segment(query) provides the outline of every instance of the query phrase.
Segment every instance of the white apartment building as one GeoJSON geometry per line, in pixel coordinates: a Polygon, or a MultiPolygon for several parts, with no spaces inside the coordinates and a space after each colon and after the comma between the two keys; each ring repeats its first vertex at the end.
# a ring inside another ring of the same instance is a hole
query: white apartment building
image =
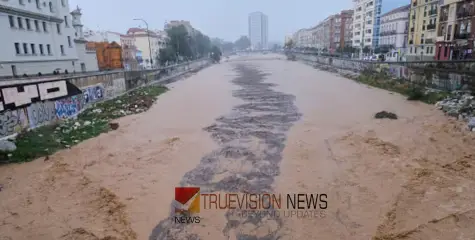
{"type": "Polygon", "coordinates": [[[108,31],[97,31],[89,30],[89,29],[84,31],[84,36],[87,41],[94,42],[108,42],[110,43],[115,42],[120,45],[121,43],[121,34],[116,32],[108,31]]]}
{"type": "Polygon", "coordinates": [[[406,52],[408,32],[409,20],[410,5],[406,5],[401,7],[394,9],[382,15],[381,17],[380,34],[379,45],[381,48],[385,48],[391,51],[395,55],[401,55],[406,52]]]}
{"type": "Polygon", "coordinates": [[[251,48],[257,50],[264,49],[268,49],[268,17],[264,14],[261,12],[254,12],[249,14],[248,19],[248,37],[250,40],[251,44],[251,48]]]}
{"type": "Polygon", "coordinates": [[[156,60],[159,55],[159,50],[166,46],[166,42],[164,38],[160,35],[153,31],[149,30],[147,34],[147,29],[137,28],[131,28],[127,31],[127,35],[133,37],[133,42],[136,48],[142,53],[143,63],[143,67],[147,68],[151,68],[157,65],[156,60]]]}
{"type": "Polygon", "coordinates": [[[46,74],[52,74],[56,69],[62,73],[67,71],[71,73],[77,71],[93,71],[98,70],[96,55],[94,51],[87,51],[85,47],[85,42],[82,35],[82,25],[80,20],[81,14],[79,9],[75,10],[74,20],[69,11],[68,0],[2,0],[0,3],[0,29],[2,36],[0,39],[0,76],[9,77],[14,76],[46,74]]]}
{"type": "Polygon", "coordinates": [[[379,44],[380,17],[382,4],[382,0],[353,0],[354,5],[353,26],[353,35],[352,40],[353,47],[361,49],[368,47],[374,50],[379,44]]]}

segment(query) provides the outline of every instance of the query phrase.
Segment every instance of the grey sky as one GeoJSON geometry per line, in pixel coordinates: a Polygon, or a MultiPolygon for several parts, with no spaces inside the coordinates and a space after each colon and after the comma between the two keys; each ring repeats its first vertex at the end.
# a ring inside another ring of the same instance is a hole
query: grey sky
{"type": "MultiPolygon", "coordinates": [[[[247,35],[247,17],[250,12],[260,11],[269,16],[269,40],[283,42],[285,36],[292,33],[301,28],[313,26],[329,15],[336,13],[344,9],[351,9],[352,5],[351,0],[293,0],[289,1],[267,0],[158,0],[69,0],[71,9],[77,5],[83,9],[83,24],[87,27],[94,30],[107,30],[125,33],[129,27],[145,26],[141,22],[133,21],[134,18],[143,18],[148,22],[150,29],[163,29],[165,21],[174,20],[189,20],[194,27],[211,37],[218,37],[230,41],[234,41],[241,35],[247,35]]],[[[396,7],[408,4],[410,0],[383,0],[383,12],[396,7]]]]}

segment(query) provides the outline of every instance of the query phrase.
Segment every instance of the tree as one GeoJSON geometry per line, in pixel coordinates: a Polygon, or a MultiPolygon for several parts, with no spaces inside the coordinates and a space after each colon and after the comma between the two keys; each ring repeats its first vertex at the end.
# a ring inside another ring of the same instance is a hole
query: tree
{"type": "Polygon", "coordinates": [[[247,36],[242,36],[237,40],[236,40],[234,44],[237,49],[240,50],[244,50],[250,47],[251,45],[251,43],[247,36]]]}
{"type": "Polygon", "coordinates": [[[224,42],[221,47],[221,48],[223,51],[224,52],[232,52],[234,49],[234,44],[231,42],[224,42]]]}
{"type": "Polygon", "coordinates": [[[367,46],[365,46],[362,51],[363,51],[364,54],[366,54],[370,53],[371,49],[367,46]]]}
{"type": "Polygon", "coordinates": [[[219,62],[221,58],[222,53],[221,53],[220,49],[216,46],[213,46],[211,50],[211,57],[215,62],[219,62]]]}
{"type": "Polygon", "coordinates": [[[189,57],[189,56],[193,56],[192,51],[190,47],[190,37],[186,28],[182,25],[178,26],[176,26],[171,28],[167,30],[167,32],[169,39],[169,46],[175,51],[178,56],[189,57]]]}
{"type": "Polygon", "coordinates": [[[158,58],[159,62],[163,64],[163,63],[178,60],[183,58],[188,59],[196,59],[202,57],[207,56],[211,49],[211,41],[209,37],[196,30],[190,32],[182,25],[171,28],[167,30],[169,40],[168,44],[166,48],[160,50],[158,58]]]}
{"type": "Polygon", "coordinates": [[[177,59],[177,53],[172,46],[168,45],[166,48],[160,49],[158,59],[156,59],[158,63],[159,62],[162,65],[168,62],[175,62],[177,59]]]}
{"type": "Polygon", "coordinates": [[[292,39],[290,39],[285,43],[284,47],[287,49],[292,49],[295,45],[292,39]]]}

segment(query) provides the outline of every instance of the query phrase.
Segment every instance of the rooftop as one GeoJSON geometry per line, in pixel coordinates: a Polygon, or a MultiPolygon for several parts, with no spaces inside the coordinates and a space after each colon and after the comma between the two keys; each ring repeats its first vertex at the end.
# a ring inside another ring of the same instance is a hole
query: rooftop
{"type": "Polygon", "coordinates": [[[406,5],[393,9],[386,13],[380,16],[382,17],[397,13],[401,12],[408,11],[410,10],[410,6],[412,5],[408,4],[409,5],[406,5]]]}

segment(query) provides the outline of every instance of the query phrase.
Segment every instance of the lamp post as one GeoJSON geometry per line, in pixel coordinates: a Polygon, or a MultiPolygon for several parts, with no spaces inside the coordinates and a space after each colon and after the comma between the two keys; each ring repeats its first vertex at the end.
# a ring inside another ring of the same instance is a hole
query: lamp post
{"type": "Polygon", "coordinates": [[[148,42],[149,46],[149,55],[151,67],[153,66],[153,60],[151,48],[150,37],[149,27],[147,22],[143,19],[132,19],[135,20],[143,21],[144,22],[146,26],[148,42]]]}

